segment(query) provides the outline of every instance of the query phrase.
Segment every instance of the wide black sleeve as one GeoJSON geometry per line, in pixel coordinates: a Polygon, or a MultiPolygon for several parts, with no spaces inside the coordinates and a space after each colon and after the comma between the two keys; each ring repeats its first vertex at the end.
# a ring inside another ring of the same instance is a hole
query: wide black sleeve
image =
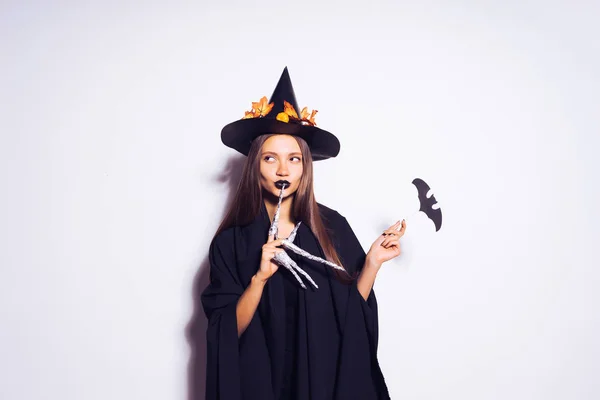
{"type": "MultiPolygon", "coordinates": [[[[341,364],[338,372],[341,382],[357,382],[367,376],[373,379],[362,385],[339,385],[336,395],[336,399],[358,398],[371,399],[389,399],[389,393],[377,358],[378,338],[378,310],[376,296],[373,288],[366,301],[359,292],[357,285],[358,277],[350,284],[347,301],[346,315],[340,353],[341,364]],[[361,397],[355,397],[359,391],[361,397]]],[[[351,274],[362,271],[366,257],[366,254],[350,225],[345,217],[341,216],[337,220],[335,232],[336,242],[342,262],[351,274]]]]}
{"type": "MultiPolygon", "coordinates": [[[[360,273],[363,269],[366,258],[366,254],[361,244],[346,218],[340,215],[339,232],[337,240],[339,244],[342,262],[351,274],[355,272],[360,273]]],[[[362,307],[366,325],[372,342],[373,350],[377,350],[378,336],[378,319],[377,302],[374,287],[370,292],[366,302],[358,290],[357,283],[357,278],[351,285],[351,295],[357,296],[362,307]]]]}
{"type": "Polygon", "coordinates": [[[240,282],[235,265],[235,245],[231,231],[224,231],[214,239],[210,246],[209,253],[210,282],[202,294],[201,299],[208,322],[206,335],[207,345],[206,392],[206,400],[214,400],[218,399],[233,400],[241,399],[236,308],[237,302],[244,290],[240,282]]]}

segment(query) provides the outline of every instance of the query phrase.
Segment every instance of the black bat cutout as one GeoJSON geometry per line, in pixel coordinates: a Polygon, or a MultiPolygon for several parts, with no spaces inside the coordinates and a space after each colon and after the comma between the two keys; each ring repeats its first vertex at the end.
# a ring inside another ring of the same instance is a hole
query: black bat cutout
{"type": "Polygon", "coordinates": [[[432,208],[437,202],[433,195],[429,198],[427,198],[427,194],[430,190],[429,185],[420,178],[415,178],[412,182],[416,187],[418,192],[418,196],[420,203],[420,207],[419,211],[424,212],[427,216],[434,224],[436,228],[436,232],[440,230],[442,223],[442,213],[440,208],[436,209],[432,208]]]}

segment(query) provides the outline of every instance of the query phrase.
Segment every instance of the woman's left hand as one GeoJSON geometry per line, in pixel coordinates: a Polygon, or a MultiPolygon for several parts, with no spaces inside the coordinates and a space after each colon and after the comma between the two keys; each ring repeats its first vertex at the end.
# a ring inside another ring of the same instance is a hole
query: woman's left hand
{"type": "Polygon", "coordinates": [[[401,252],[399,239],[404,235],[406,228],[406,223],[404,219],[403,221],[399,221],[390,227],[379,236],[372,245],[367,254],[367,262],[373,265],[379,266],[385,262],[397,257],[401,252]],[[403,227],[398,231],[397,229],[400,225],[403,227]]]}

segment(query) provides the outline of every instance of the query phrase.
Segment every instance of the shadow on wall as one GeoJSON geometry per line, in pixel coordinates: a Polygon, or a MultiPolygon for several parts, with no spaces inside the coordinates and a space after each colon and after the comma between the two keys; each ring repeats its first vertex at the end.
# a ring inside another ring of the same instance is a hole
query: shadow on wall
{"type": "MultiPolygon", "coordinates": [[[[201,294],[209,283],[209,265],[208,254],[206,254],[201,263],[195,276],[192,288],[193,306],[193,311],[191,319],[186,328],[185,334],[191,350],[188,366],[188,400],[205,400],[206,358],[206,339],[207,319],[204,313],[201,301],[201,294]]],[[[221,173],[213,179],[216,184],[227,184],[229,188],[226,203],[221,213],[221,221],[234,198],[241,176],[243,166],[246,160],[245,156],[234,156],[229,159],[221,173]]]]}

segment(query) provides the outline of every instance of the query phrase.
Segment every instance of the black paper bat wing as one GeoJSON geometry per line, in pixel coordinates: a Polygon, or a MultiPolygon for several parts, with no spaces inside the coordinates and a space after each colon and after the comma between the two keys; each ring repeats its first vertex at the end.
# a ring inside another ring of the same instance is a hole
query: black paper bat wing
{"type": "Polygon", "coordinates": [[[418,192],[418,196],[420,204],[420,211],[424,212],[427,216],[434,224],[436,228],[436,232],[440,230],[442,223],[442,213],[440,208],[434,209],[431,207],[438,202],[433,195],[429,198],[427,198],[427,194],[430,190],[429,185],[420,178],[415,178],[412,182],[416,187],[418,192]]]}

